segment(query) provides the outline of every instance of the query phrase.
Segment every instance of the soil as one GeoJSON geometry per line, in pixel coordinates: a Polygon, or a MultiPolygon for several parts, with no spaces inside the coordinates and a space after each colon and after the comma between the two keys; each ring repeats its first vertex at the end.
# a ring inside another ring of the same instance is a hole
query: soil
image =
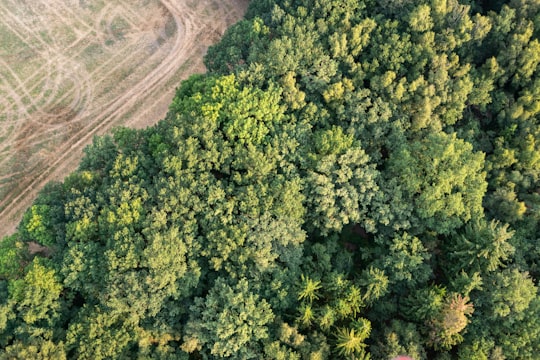
{"type": "Polygon", "coordinates": [[[138,128],[151,126],[164,117],[179,82],[192,74],[205,71],[202,59],[209,45],[217,41],[227,28],[242,17],[249,0],[111,0],[104,3],[98,0],[0,0],[0,91],[0,236],[13,233],[24,212],[31,204],[42,187],[51,180],[61,180],[76,168],[82,156],[82,149],[92,141],[94,136],[104,134],[112,128],[120,125],[138,128]]]}

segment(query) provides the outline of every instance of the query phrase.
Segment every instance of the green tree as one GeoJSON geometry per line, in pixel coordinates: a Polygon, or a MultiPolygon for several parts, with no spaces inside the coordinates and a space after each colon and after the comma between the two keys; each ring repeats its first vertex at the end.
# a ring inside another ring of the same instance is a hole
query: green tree
{"type": "Polygon", "coordinates": [[[53,232],[52,223],[50,217],[50,208],[46,205],[33,205],[25,215],[21,224],[23,229],[21,232],[27,241],[36,241],[42,245],[49,246],[54,244],[55,240],[53,232]]]}
{"type": "Polygon", "coordinates": [[[375,242],[381,246],[369,250],[374,252],[374,260],[370,265],[383,270],[388,276],[389,282],[395,287],[399,287],[399,284],[405,284],[413,288],[428,281],[434,275],[428,262],[431,256],[427,249],[419,239],[404,232],[402,235],[396,235],[389,241],[382,237],[377,237],[375,242]]]}
{"type": "Polygon", "coordinates": [[[188,352],[198,351],[206,357],[215,357],[222,358],[233,357],[241,359],[255,358],[262,355],[262,341],[269,337],[267,326],[275,318],[269,305],[266,301],[250,291],[248,281],[243,279],[233,286],[228,285],[224,279],[218,278],[205,299],[199,297],[190,309],[192,314],[186,325],[185,335],[183,341],[182,349],[188,352]]]}
{"type": "Polygon", "coordinates": [[[489,223],[485,220],[475,219],[466,225],[464,231],[452,237],[452,241],[445,242],[445,251],[448,255],[448,262],[446,266],[449,274],[457,274],[461,269],[470,274],[477,272],[482,274],[494,271],[504,266],[505,262],[509,261],[514,253],[515,249],[509,241],[512,237],[514,232],[508,230],[508,224],[502,225],[493,220],[489,223]]]}
{"type": "Polygon", "coordinates": [[[355,321],[352,328],[339,328],[336,335],[337,339],[336,347],[339,354],[346,357],[353,355],[360,358],[365,358],[366,354],[364,349],[367,345],[363,342],[369,337],[371,330],[371,323],[365,319],[360,319],[355,321]]]}
{"type": "Polygon", "coordinates": [[[442,133],[429,134],[425,139],[404,144],[399,147],[389,158],[386,175],[388,183],[389,199],[396,193],[401,193],[403,203],[399,205],[400,209],[395,213],[397,218],[407,216],[410,220],[411,230],[417,233],[425,229],[446,235],[472,219],[483,215],[482,200],[487,187],[485,179],[484,164],[484,155],[473,151],[472,146],[455,136],[442,133]]]}
{"type": "Polygon", "coordinates": [[[538,290],[533,281],[527,273],[522,272],[517,269],[507,268],[500,272],[491,274],[485,280],[484,291],[471,293],[476,309],[482,316],[473,315],[471,323],[468,327],[469,332],[468,339],[492,339],[502,350],[503,355],[507,358],[534,359],[540,346],[538,339],[540,328],[538,324],[538,290]]]}
{"type": "MultiPolygon", "coordinates": [[[[352,223],[359,223],[374,231],[374,221],[368,218],[367,213],[377,188],[376,181],[378,174],[374,166],[369,163],[369,158],[361,148],[349,148],[342,154],[331,154],[322,157],[308,174],[306,187],[307,191],[306,197],[308,202],[308,229],[316,229],[325,235],[332,231],[341,231],[344,225],[352,223]]],[[[334,151],[340,149],[334,144],[324,144],[334,151]]]]}
{"type": "Polygon", "coordinates": [[[66,339],[66,347],[71,355],[79,359],[105,359],[109,358],[126,359],[131,358],[130,353],[132,348],[135,344],[136,339],[133,332],[133,325],[129,323],[128,314],[112,313],[102,306],[86,306],[70,324],[67,330],[66,339]]]}
{"type": "Polygon", "coordinates": [[[63,341],[58,341],[58,337],[62,334],[61,321],[66,310],[64,301],[61,296],[64,289],[59,277],[49,261],[38,258],[34,259],[26,268],[26,273],[23,278],[8,280],[8,299],[2,299],[0,323],[0,343],[2,347],[0,351],[0,358],[13,358],[22,359],[28,357],[40,359],[46,359],[50,357],[66,358],[63,341]]]}
{"type": "Polygon", "coordinates": [[[24,263],[26,251],[24,244],[20,240],[18,235],[14,234],[3,238],[0,242],[0,279],[9,279],[22,277],[23,273],[24,263]]]}
{"type": "Polygon", "coordinates": [[[370,348],[370,351],[375,359],[391,359],[403,354],[407,354],[414,359],[423,360],[428,359],[422,343],[422,336],[419,332],[416,325],[412,323],[399,320],[392,320],[389,326],[384,328],[384,333],[380,336],[373,335],[374,343],[370,348]]]}

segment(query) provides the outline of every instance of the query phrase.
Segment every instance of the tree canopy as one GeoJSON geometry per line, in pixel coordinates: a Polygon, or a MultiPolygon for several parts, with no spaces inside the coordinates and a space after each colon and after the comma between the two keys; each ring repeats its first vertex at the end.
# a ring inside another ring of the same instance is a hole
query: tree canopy
{"type": "Polygon", "coordinates": [[[25,214],[16,232],[0,242],[0,359],[387,359],[406,354],[416,359],[537,359],[540,352],[540,245],[540,4],[537,0],[485,1],[463,0],[399,1],[375,0],[251,0],[245,19],[232,26],[204,58],[209,72],[181,82],[166,117],[155,126],[140,130],[117,128],[111,134],[94,138],[77,170],[60,182],[48,184],[25,214]]]}

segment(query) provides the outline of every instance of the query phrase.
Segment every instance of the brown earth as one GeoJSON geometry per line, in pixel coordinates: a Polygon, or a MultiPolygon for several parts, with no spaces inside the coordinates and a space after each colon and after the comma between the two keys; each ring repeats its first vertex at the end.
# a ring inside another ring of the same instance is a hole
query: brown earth
{"type": "Polygon", "coordinates": [[[152,125],[165,116],[178,82],[194,73],[205,71],[202,59],[208,46],[217,41],[229,25],[241,19],[249,0],[110,0],[105,3],[100,0],[0,0],[0,95],[0,236],[14,232],[24,212],[30,205],[41,188],[50,180],[60,180],[77,168],[84,147],[91,142],[94,136],[104,134],[113,127],[121,125],[140,128],[152,125]]]}

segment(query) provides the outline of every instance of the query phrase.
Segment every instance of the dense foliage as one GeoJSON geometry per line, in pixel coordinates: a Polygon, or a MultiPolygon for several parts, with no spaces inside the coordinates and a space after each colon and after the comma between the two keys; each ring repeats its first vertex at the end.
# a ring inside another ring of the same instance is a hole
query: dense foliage
{"type": "Polygon", "coordinates": [[[488,1],[426,0],[252,0],[246,18],[231,28],[206,57],[209,74],[194,76],[180,85],[167,117],[156,126],[145,130],[117,129],[112,135],[94,139],[78,169],[61,183],[49,184],[25,215],[18,232],[0,242],[0,359],[389,359],[403,353],[418,359],[538,359],[540,352],[540,297],[537,290],[540,273],[540,2],[536,0],[488,1]]]}

